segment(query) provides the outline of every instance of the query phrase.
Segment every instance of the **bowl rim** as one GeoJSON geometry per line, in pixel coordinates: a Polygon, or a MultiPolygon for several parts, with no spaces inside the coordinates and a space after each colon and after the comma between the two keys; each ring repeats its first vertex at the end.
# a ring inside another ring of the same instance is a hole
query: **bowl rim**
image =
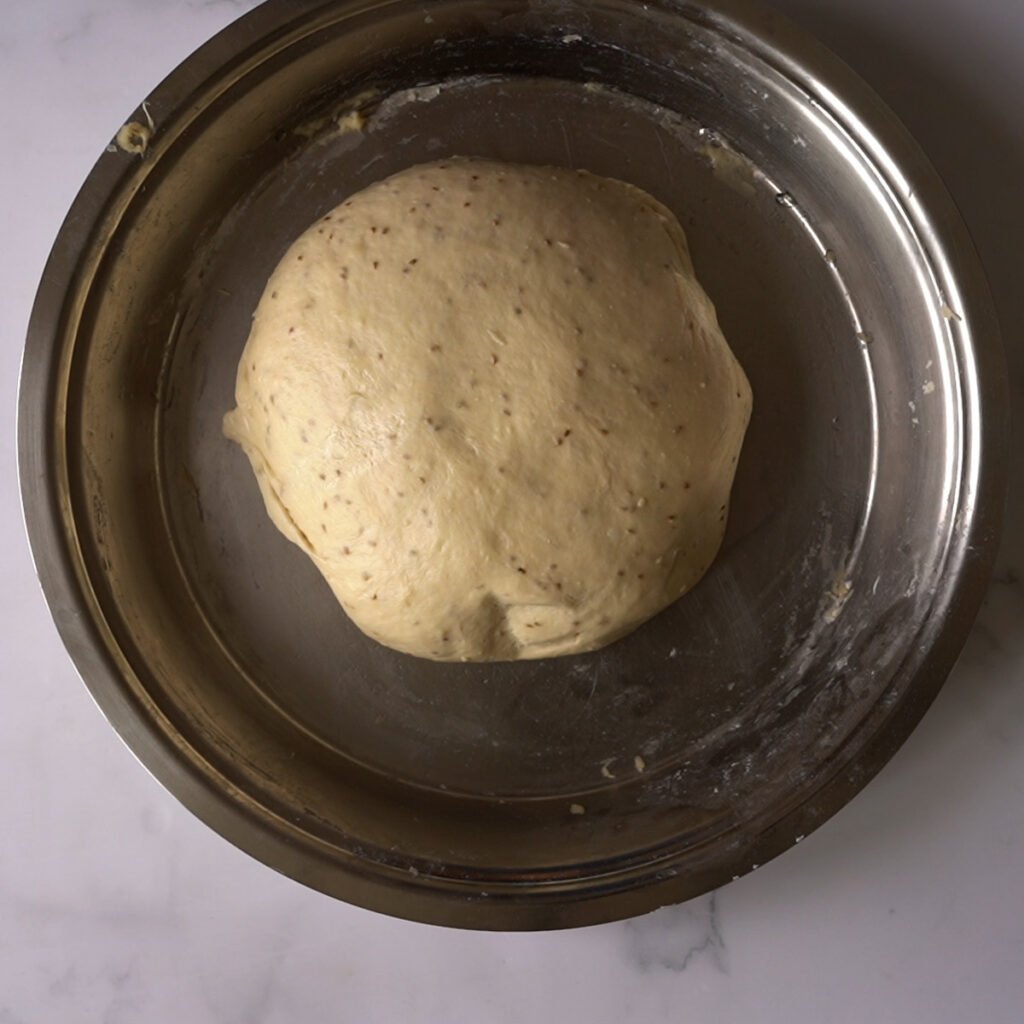
{"type": "MultiPolygon", "coordinates": [[[[144,767],[187,808],[232,843],[289,877],[357,905],[415,921],[482,929],[544,929],[587,925],[628,917],[718,886],[783,852],[843,807],[884,765],[917,725],[951,670],[980,607],[993,566],[1003,515],[1008,472],[1009,392],[997,320],[981,263],[963,220],[939,176],[905,126],[871,87],[815,38],[757,0],[710,0],[683,8],[664,5],[682,17],[701,17],[725,36],[748,47],[816,98],[911,201],[903,207],[932,263],[954,287],[962,318],[950,325],[958,358],[971,370],[964,382],[964,480],[957,502],[964,516],[947,555],[947,572],[926,620],[933,642],[915,669],[915,684],[863,746],[856,761],[828,779],[810,799],[775,822],[741,853],[744,860],[707,867],[698,881],[649,874],[642,887],[594,887],[586,892],[532,892],[526,900],[426,889],[413,878],[381,873],[320,846],[314,837],[282,831],[273,815],[244,794],[229,793],[213,768],[175,742],[169,722],[153,728],[157,708],[144,706],[129,683],[131,667],[117,655],[95,614],[75,538],[66,471],[57,458],[57,426],[67,405],[58,385],[68,335],[89,280],[82,263],[136,195],[145,177],[144,160],[113,145],[103,153],[74,200],[47,260],[30,319],[22,362],[17,413],[17,450],[23,511],[37,575],[62,641],[98,707],[144,767]]],[[[157,110],[153,138],[156,157],[162,132],[172,141],[213,95],[246,74],[256,56],[264,60],[314,29],[318,15],[338,6],[337,0],[268,0],[211,38],[169,74],[128,119],[144,125],[157,110]]],[[[348,2],[349,12],[381,4],[348,2]]]]}

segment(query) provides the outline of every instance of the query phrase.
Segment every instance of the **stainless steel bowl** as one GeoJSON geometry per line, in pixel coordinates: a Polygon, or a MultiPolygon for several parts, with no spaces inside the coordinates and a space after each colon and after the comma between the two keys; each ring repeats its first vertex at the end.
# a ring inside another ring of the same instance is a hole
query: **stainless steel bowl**
{"type": "Polygon", "coordinates": [[[741,0],[698,3],[568,0],[271,0],[204,46],[151,95],[93,170],[55,244],[31,322],[20,397],[21,478],[33,549],[55,621],[98,704],[145,765],[188,807],[234,843],[281,871],[335,896],[399,916],[452,925],[493,928],[562,928],[632,915],[715,887],[775,855],[840,808],[894,752],[933,699],[967,632],[989,571],[1002,503],[1007,405],[996,325],[971,242],[935,174],[900,124],[850,70],[782,20],[741,0]],[[353,629],[308,561],[272,529],[244,459],[219,431],[251,314],[266,277],[294,235],[349,193],[404,166],[452,153],[571,165],[633,181],[668,203],[687,227],[697,267],[752,383],[756,401],[724,552],[696,591],[636,633],[598,654],[518,665],[454,666],[422,662],[378,647],[353,629]]]}

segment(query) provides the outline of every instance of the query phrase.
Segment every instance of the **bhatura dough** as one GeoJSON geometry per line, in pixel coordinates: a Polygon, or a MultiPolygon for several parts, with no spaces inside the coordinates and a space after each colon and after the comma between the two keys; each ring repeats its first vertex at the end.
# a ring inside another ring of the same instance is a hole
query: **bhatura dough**
{"type": "Polygon", "coordinates": [[[696,280],[681,225],[663,205],[636,187],[583,172],[469,160],[415,166],[353,196],[298,238],[274,272],[257,309],[237,377],[237,408],[226,417],[226,433],[245,448],[274,524],[312,558],[348,614],[366,634],[400,651],[444,662],[531,659],[597,649],[630,631],[693,587],[709,567],[723,537],[729,493],[751,408],[751,391],[718,326],[713,305],[696,280]]]}

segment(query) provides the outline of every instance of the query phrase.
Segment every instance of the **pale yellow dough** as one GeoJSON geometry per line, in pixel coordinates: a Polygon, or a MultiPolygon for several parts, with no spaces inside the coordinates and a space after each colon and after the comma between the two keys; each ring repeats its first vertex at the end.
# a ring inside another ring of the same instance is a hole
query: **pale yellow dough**
{"type": "Polygon", "coordinates": [[[730,488],[751,408],[751,391],[717,324],[714,307],[695,278],[682,228],[670,212],[647,194],[619,181],[556,168],[460,160],[410,168],[357,194],[307,231],[281,260],[260,302],[237,375],[237,408],[226,417],[226,433],[245,448],[274,524],[313,559],[350,617],[368,635],[393,648],[435,660],[505,660],[547,657],[599,648],[633,629],[693,587],[710,566],[723,537],[730,488]]]}

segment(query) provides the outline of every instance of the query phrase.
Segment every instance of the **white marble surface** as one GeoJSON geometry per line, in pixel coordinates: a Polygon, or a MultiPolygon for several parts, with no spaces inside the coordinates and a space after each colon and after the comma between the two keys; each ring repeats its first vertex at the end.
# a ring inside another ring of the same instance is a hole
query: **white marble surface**
{"type": "MultiPolygon", "coordinates": [[[[192,818],[139,767],[97,712],[64,655],[37,589],[21,529],[15,478],[14,401],[21,342],[37,278],[64,212],[104,144],[147,91],[198,44],[250,5],[229,0],[37,0],[5,4],[0,24],[0,225],[0,527],[8,539],[0,548],[0,1024],[376,1022],[663,1021],[1020,1024],[1024,1013],[1024,593],[1021,583],[1024,490],[1018,457],[1008,536],[984,611],[953,677],[917,732],[876,781],[844,811],[787,855],[711,896],[631,922],[560,934],[516,935],[457,933],[399,922],[339,904],[288,881],[240,853],[192,818]]],[[[979,241],[1004,322],[1018,401],[1024,364],[1024,291],[1019,282],[1024,219],[1019,184],[1024,178],[1024,4],[1016,0],[777,0],[777,5],[817,31],[878,87],[910,124],[945,175],[979,241]]]]}

